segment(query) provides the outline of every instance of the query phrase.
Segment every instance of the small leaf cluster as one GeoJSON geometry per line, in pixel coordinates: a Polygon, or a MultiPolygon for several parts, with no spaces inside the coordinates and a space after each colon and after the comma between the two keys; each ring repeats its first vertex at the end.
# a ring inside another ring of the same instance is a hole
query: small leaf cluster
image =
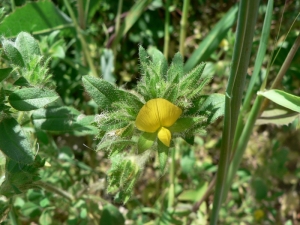
{"type": "Polygon", "coordinates": [[[45,59],[40,52],[39,44],[29,33],[21,32],[14,41],[1,37],[2,49],[2,58],[3,68],[0,69],[0,80],[1,84],[0,93],[0,150],[4,153],[6,160],[6,172],[5,179],[0,188],[0,193],[7,196],[20,193],[34,187],[35,181],[40,179],[38,172],[39,168],[43,166],[44,162],[35,156],[33,142],[29,137],[28,133],[24,131],[21,125],[23,117],[29,119],[32,110],[40,109],[53,102],[59,98],[58,94],[53,90],[54,86],[50,80],[51,76],[48,70],[48,63],[50,59],[45,59]]]}
{"type": "Polygon", "coordinates": [[[181,137],[190,143],[193,143],[193,138],[195,134],[200,132],[204,133],[207,119],[209,112],[204,109],[200,112],[201,105],[206,99],[201,95],[201,91],[206,84],[212,79],[208,76],[201,77],[205,64],[201,64],[187,74],[184,73],[184,65],[182,57],[179,53],[175,55],[169,69],[167,61],[159,50],[153,50],[151,57],[141,45],[139,51],[141,75],[141,80],[138,82],[136,90],[129,91],[115,86],[107,81],[90,76],[83,76],[83,85],[91,97],[98,105],[101,110],[101,114],[96,116],[94,124],[98,129],[98,133],[97,137],[100,141],[96,150],[106,150],[111,158],[112,165],[108,177],[108,193],[117,193],[115,197],[122,201],[127,201],[131,195],[133,186],[139,177],[144,166],[138,162],[150,156],[149,152],[157,152],[159,159],[160,169],[163,173],[168,157],[169,148],[156,139],[156,135],[149,134],[138,130],[135,125],[135,121],[139,112],[146,102],[152,99],[162,98],[181,108],[183,113],[179,119],[169,128],[173,137],[181,137]]]}
{"type": "Polygon", "coordinates": [[[48,70],[48,65],[50,58],[46,59],[42,56],[40,50],[38,42],[29,34],[22,31],[17,37],[14,42],[4,38],[1,40],[3,48],[5,55],[9,62],[12,67],[12,72],[16,80],[13,85],[24,86],[47,86],[45,85],[52,86],[49,80],[51,77],[48,70]]]}

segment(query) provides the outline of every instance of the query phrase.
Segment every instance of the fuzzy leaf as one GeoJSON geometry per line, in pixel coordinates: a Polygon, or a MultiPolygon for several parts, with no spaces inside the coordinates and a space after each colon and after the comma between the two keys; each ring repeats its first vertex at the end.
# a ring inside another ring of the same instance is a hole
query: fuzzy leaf
{"type": "Polygon", "coordinates": [[[114,101],[118,101],[118,96],[116,92],[117,89],[113,85],[106,81],[105,80],[86,75],[82,77],[83,84],[86,90],[93,99],[99,106],[102,110],[107,109],[111,109],[111,105],[114,101]]]}
{"type": "Polygon", "coordinates": [[[25,64],[21,54],[17,48],[15,47],[15,43],[12,42],[8,40],[4,39],[2,42],[3,49],[5,53],[11,62],[13,64],[17,66],[24,67],[25,67],[25,64]]]}
{"type": "Polygon", "coordinates": [[[59,98],[59,96],[55,91],[51,90],[44,89],[38,88],[24,88],[26,89],[21,89],[14,92],[9,96],[9,103],[10,103],[12,107],[20,111],[28,111],[37,109],[43,107],[59,98]]]}
{"type": "Polygon", "coordinates": [[[215,122],[215,120],[224,115],[225,105],[225,95],[221,94],[213,94],[208,96],[203,104],[198,107],[200,107],[199,109],[200,113],[202,112],[208,115],[208,121],[207,121],[209,124],[215,122]]]}
{"type": "Polygon", "coordinates": [[[17,86],[21,86],[30,87],[30,83],[28,82],[26,78],[22,77],[21,77],[17,79],[13,84],[17,86]]]}
{"type": "Polygon", "coordinates": [[[157,140],[158,146],[158,151],[159,165],[160,171],[163,175],[164,170],[166,166],[167,160],[168,159],[169,147],[168,147],[165,145],[159,140],[157,140]]]}
{"type": "Polygon", "coordinates": [[[180,53],[176,53],[172,61],[172,63],[167,73],[167,78],[168,82],[174,83],[173,82],[177,83],[183,76],[184,75],[183,66],[183,59],[180,53]]]}
{"type": "Polygon", "coordinates": [[[121,102],[121,101],[126,102],[126,106],[127,104],[136,114],[134,115],[137,115],[138,112],[142,107],[144,105],[137,96],[127,91],[118,89],[117,91],[116,89],[117,99],[117,100],[121,102]]]}
{"type": "Polygon", "coordinates": [[[0,82],[1,82],[7,78],[10,74],[12,72],[12,68],[2,68],[4,69],[0,69],[0,82]]]}
{"type": "Polygon", "coordinates": [[[183,77],[180,81],[180,90],[186,90],[190,89],[193,90],[197,88],[199,86],[201,79],[200,79],[202,74],[205,67],[205,63],[201,63],[189,73],[183,77]]]}
{"type": "Polygon", "coordinates": [[[49,107],[45,109],[39,109],[33,112],[32,117],[32,121],[34,125],[37,129],[40,129],[52,132],[66,132],[73,133],[76,135],[96,134],[97,130],[89,124],[94,120],[93,117],[80,115],[80,112],[72,107],[62,106],[64,107],[49,107]]]}
{"type": "Polygon", "coordinates": [[[169,84],[171,83],[167,84],[170,85],[165,89],[165,93],[162,95],[162,99],[163,98],[171,102],[175,102],[178,98],[179,92],[179,86],[176,84],[173,83],[169,84]]]}
{"type": "Polygon", "coordinates": [[[151,66],[156,73],[160,78],[165,78],[166,74],[167,74],[168,64],[166,59],[162,53],[157,49],[153,47],[154,48],[149,49],[149,53],[152,59],[152,62],[150,66],[151,66]]]}
{"type": "MultiPolygon", "coordinates": [[[[123,146],[121,147],[123,148],[129,145],[135,145],[136,143],[135,141],[129,140],[117,140],[111,141],[113,140],[107,140],[109,141],[104,141],[100,143],[97,147],[97,150],[103,150],[101,149],[111,148],[115,146],[123,146]]],[[[122,150],[124,149],[122,149],[120,149],[122,150]]]]}
{"type": "Polygon", "coordinates": [[[256,94],[261,95],[276,103],[277,104],[294,111],[300,113],[300,97],[298,96],[293,95],[283,91],[273,89],[275,90],[270,90],[263,92],[259,92],[256,94]]]}
{"type": "Polygon", "coordinates": [[[22,32],[18,34],[18,35],[15,42],[16,47],[19,51],[20,52],[25,63],[28,64],[34,55],[40,55],[40,50],[38,42],[29,34],[25,32],[22,32]]]}
{"type": "Polygon", "coordinates": [[[140,137],[138,141],[138,154],[140,154],[144,152],[146,150],[150,148],[153,144],[156,138],[157,134],[156,132],[154,133],[150,133],[144,132],[140,137]]]}
{"type": "Polygon", "coordinates": [[[4,118],[0,123],[0,148],[5,155],[11,159],[17,162],[28,164],[32,163],[34,159],[34,156],[32,152],[32,147],[25,134],[21,127],[14,118],[4,118]]]}
{"type": "Polygon", "coordinates": [[[4,195],[7,197],[12,197],[13,195],[22,193],[26,191],[31,188],[36,188],[35,182],[39,180],[40,180],[39,171],[40,168],[44,166],[44,160],[43,160],[38,156],[37,156],[32,164],[25,164],[16,162],[12,160],[7,159],[6,163],[5,174],[5,179],[3,183],[1,184],[0,189],[0,195],[4,195]]]}
{"type": "Polygon", "coordinates": [[[147,78],[146,80],[150,79],[150,77],[147,77],[147,72],[146,74],[147,66],[150,62],[149,58],[150,58],[145,49],[140,45],[139,48],[139,56],[141,68],[141,74],[146,76],[147,78]]]}
{"type": "Polygon", "coordinates": [[[176,132],[183,132],[188,129],[192,127],[197,121],[199,119],[191,117],[187,117],[185,118],[179,118],[172,126],[168,128],[171,132],[171,133],[176,132]]]}

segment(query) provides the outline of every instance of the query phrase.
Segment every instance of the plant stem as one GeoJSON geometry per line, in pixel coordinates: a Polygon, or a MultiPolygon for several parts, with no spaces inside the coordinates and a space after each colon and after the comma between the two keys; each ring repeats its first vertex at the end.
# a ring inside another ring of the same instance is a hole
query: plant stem
{"type": "Polygon", "coordinates": [[[38,181],[37,180],[36,185],[50,192],[56,193],[57,194],[65,198],[71,202],[75,199],[72,194],[69,193],[48,183],[46,183],[42,181],[38,181]]]}
{"type": "Polygon", "coordinates": [[[261,68],[265,55],[267,49],[270,30],[272,19],[274,0],[269,0],[268,3],[264,20],[260,42],[254,66],[254,70],[249,84],[247,88],[245,96],[241,110],[241,112],[238,119],[237,128],[235,134],[233,149],[234,151],[236,148],[236,146],[241,134],[244,127],[244,119],[245,115],[249,112],[250,105],[253,98],[254,92],[254,86],[258,81],[259,72],[261,71],[261,68]]]}
{"type": "Polygon", "coordinates": [[[186,35],[187,21],[189,5],[190,5],[190,0],[184,0],[184,2],[182,16],[180,24],[181,25],[180,30],[180,43],[179,50],[182,56],[184,57],[184,52],[185,46],[184,46],[186,35]]]}
{"type": "MultiPolygon", "coordinates": [[[[281,68],[272,85],[270,89],[274,89],[278,87],[287,71],[296,53],[297,52],[300,45],[300,34],[299,34],[295,41],[286,58],[281,68]]],[[[261,106],[260,113],[262,113],[268,105],[269,101],[267,98],[265,98],[261,106]]]]}
{"type": "MultiPolygon", "coordinates": [[[[119,0],[118,4],[118,8],[116,17],[115,32],[115,38],[118,34],[120,29],[121,11],[122,13],[123,0],[119,0]]],[[[116,58],[117,46],[119,45],[113,45],[113,50],[112,48],[113,52],[114,60],[114,66],[115,64],[116,58]]]]}
{"type": "Polygon", "coordinates": [[[98,77],[97,71],[93,63],[93,61],[90,55],[90,52],[87,44],[85,40],[83,34],[82,36],[82,31],[77,22],[77,20],[70,4],[68,0],[64,0],[64,3],[71,17],[75,27],[76,31],[77,34],[83,49],[84,54],[88,64],[92,72],[92,75],[96,77],[98,77]]]}
{"type": "Polygon", "coordinates": [[[86,26],[85,22],[85,18],[83,4],[83,0],[77,0],[78,16],[79,25],[81,29],[85,30],[86,26]]]}
{"type": "Polygon", "coordinates": [[[14,0],[10,0],[11,4],[12,12],[16,11],[15,10],[15,1],[14,0]]]}
{"type": "Polygon", "coordinates": [[[168,59],[169,45],[170,38],[169,33],[170,18],[170,14],[169,10],[170,0],[166,0],[165,11],[165,22],[164,31],[165,35],[164,40],[164,55],[166,59],[168,59]]]}
{"type": "Polygon", "coordinates": [[[217,224],[219,211],[222,203],[224,191],[231,154],[231,152],[234,136],[241,103],[245,80],[247,74],[247,70],[250,58],[252,42],[258,9],[259,4],[259,0],[247,1],[249,0],[241,0],[239,7],[236,42],[235,43],[231,70],[228,85],[226,91],[225,105],[224,126],[222,137],[222,144],[218,169],[217,173],[216,184],[213,207],[210,223],[212,225],[217,224]]]}
{"type": "Polygon", "coordinates": [[[176,152],[174,148],[172,148],[171,151],[171,166],[169,176],[169,184],[170,184],[168,196],[168,208],[172,208],[174,206],[175,190],[175,181],[174,183],[175,177],[175,163],[176,165],[175,152],[176,152]]]}

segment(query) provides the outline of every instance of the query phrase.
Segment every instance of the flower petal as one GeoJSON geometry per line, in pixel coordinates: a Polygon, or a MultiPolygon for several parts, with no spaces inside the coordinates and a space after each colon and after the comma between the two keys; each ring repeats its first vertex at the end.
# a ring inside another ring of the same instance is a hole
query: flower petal
{"type": "Polygon", "coordinates": [[[136,119],[136,125],[139,130],[148,132],[152,133],[158,130],[158,128],[162,127],[163,126],[168,127],[174,124],[177,119],[179,118],[182,113],[182,110],[178,107],[170,102],[166,100],[161,98],[156,98],[158,99],[153,99],[148,101],[140,110],[136,119]]]}
{"type": "Polygon", "coordinates": [[[156,101],[158,112],[159,117],[161,125],[161,126],[168,127],[173,125],[180,116],[182,114],[182,110],[178,107],[170,102],[164,99],[160,98],[159,97],[156,101]]]}
{"type": "Polygon", "coordinates": [[[161,127],[159,131],[158,132],[158,139],[165,145],[169,147],[170,147],[171,135],[171,133],[167,128],[161,127]]]}
{"type": "Polygon", "coordinates": [[[160,126],[160,122],[157,108],[156,99],[151,99],[153,100],[149,100],[141,109],[138,114],[135,122],[136,126],[139,130],[151,133],[157,131],[160,126]]]}

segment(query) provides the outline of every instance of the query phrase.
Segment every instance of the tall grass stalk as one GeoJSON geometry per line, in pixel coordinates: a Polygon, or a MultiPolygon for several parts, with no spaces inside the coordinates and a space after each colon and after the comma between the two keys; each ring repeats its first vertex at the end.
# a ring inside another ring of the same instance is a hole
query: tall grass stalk
{"type": "Polygon", "coordinates": [[[216,182],[216,188],[214,197],[213,208],[211,216],[210,224],[213,225],[217,224],[219,211],[221,206],[224,192],[229,164],[231,155],[231,151],[241,104],[242,96],[244,89],[244,85],[247,73],[247,70],[250,58],[252,42],[258,9],[259,4],[259,0],[247,1],[249,0],[242,0],[239,5],[238,20],[235,45],[234,44],[234,49],[232,63],[228,85],[226,91],[225,105],[224,126],[222,136],[222,144],[216,182]]]}
{"type": "Polygon", "coordinates": [[[255,91],[254,88],[255,83],[258,81],[261,68],[266,52],[268,44],[269,37],[272,18],[273,8],[274,2],[273,0],[269,0],[268,3],[266,10],[266,15],[264,20],[260,42],[254,66],[254,68],[249,85],[247,88],[245,96],[241,110],[241,112],[239,115],[237,127],[235,134],[234,142],[234,146],[233,149],[236,149],[237,142],[243,129],[245,116],[248,112],[250,107],[251,101],[253,97],[255,91]]]}
{"type": "MultiPolygon", "coordinates": [[[[254,103],[252,108],[246,121],[247,121],[243,127],[242,132],[236,133],[237,141],[236,151],[234,155],[233,154],[233,159],[229,169],[229,173],[227,178],[227,182],[225,190],[225,196],[228,192],[230,187],[233,179],[238,169],[249,140],[254,126],[257,118],[264,110],[269,102],[265,98],[261,96],[257,96],[254,103]]],[[[272,90],[277,86],[282,79],[284,75],[289,67],[292,60],[300,45],[300,34],[296,40],[285,60],[276,78],[271,87],[272,90]]],[[[265,91],[267,79],[269,72],[272,63],[270,62],[268,66],[264,81],[261,86],[260,90],[265,91]]],[[[269,3],[272,1],[272,5],[274,0],[270,0],[269,3]]],[[[272,9],[270,9],[270,13],[272,13],[272,9]]]]}
{"type": "Polygon", "coordinates": [[[68,0],[64,0],[64,4],[66,7],[74,24],[78,38],[79,39],[82,46],[83,52],[89,67],[90,67],[93,76],[98,77],[98,74],[96,69],[93,63],[92,57],[91,57],[87,42],[86,42],[81,29],[78,24],[76,17],[70,4],[68,0]]]}
{"type": "Polygon", "coordinates": [[[169,45],[170,37],[169,31],[170,19],[170,11],[169,13],[170,0],[167,0],[165,6],[165,16],[164,33],[164,48],[163,52],[166,59],[168,60],[169,45]]]}
{"type": "Polygon", "coordinates": [[[188,11],[190,4],[190,0],[184,0],[184,2],[182,14],[180,25],[180,41],[179,50],[182,56],[184,57],[184,51],[185,47],[184,45],[186,37],[187,19],[188,15],[188,11]]]}
{"type": "MultiPolygon", "coordinates": [[[[123,0],[119,0],[118,4],[118,8],[115,22],[115,38],[118,34],[120,29],[120,25],[121,15],[123,4],[123,0]]],[[[117,45],[114,45],[113,48],[114,62],[116,59],[116,57],[117,45]]],[[[115,65],[115,62],[114,63],[115,65]]]]}

